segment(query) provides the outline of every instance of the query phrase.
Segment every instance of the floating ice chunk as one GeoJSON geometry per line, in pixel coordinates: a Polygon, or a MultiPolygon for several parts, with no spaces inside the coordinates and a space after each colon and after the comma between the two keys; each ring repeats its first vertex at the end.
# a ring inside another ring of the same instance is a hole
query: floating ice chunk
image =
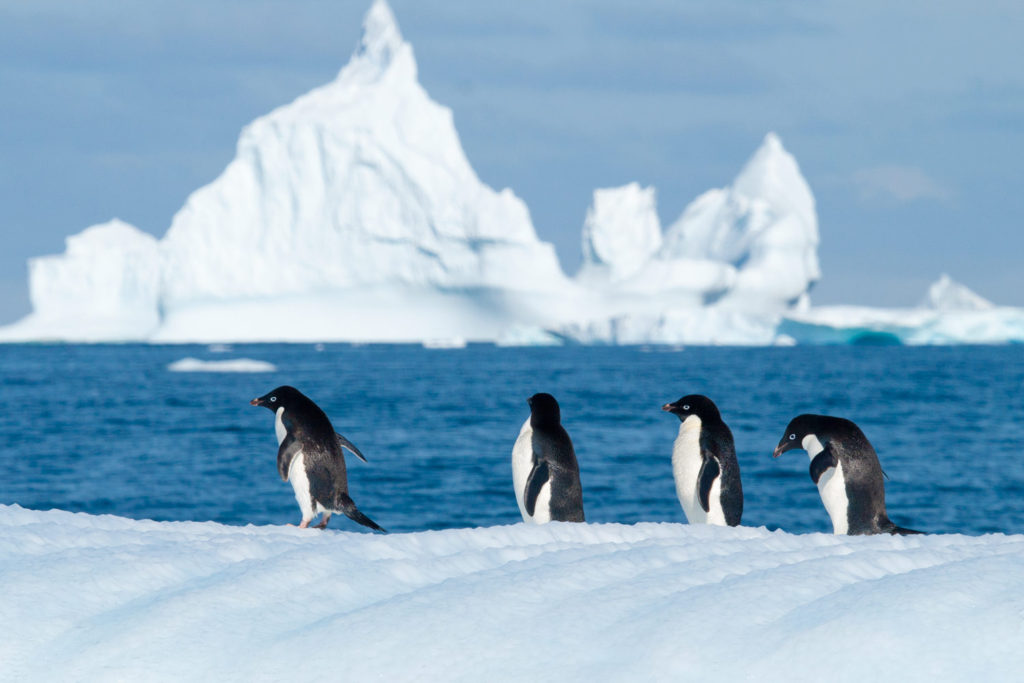
{"type": "Polygon", "coordinates": [[[211,361],[198,359],[191,357],[185,357],[166,366],[170,372],[239,373],[255,373],[276,372],[278,368],[273,364],[265,361],[242,358],[211,361]]]}
{"type": "Polygon", "coordinates": [[[467,344],[467,339],[460,337],[449,337],[445,338],[435,338],[422,341],[422,346],[427,349],[443,350],[462,349],[466,348],[467,344]]]}

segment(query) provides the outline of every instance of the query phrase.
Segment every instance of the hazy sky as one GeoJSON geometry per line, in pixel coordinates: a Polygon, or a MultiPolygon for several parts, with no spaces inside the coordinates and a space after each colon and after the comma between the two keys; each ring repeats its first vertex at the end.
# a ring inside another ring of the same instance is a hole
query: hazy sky
{"type": "MultiPolygon", "coordinates": [[[[540,237],[554,243],[567,272],[578,268],[580,229],[593,189],[635,181],[656,186],[662,223],[670,223],[699,192],[729,183],[768,130],[775,130],[796,157],[818,200],[823,278],[811,296],[816,303],[913,304],[944,270],[997,303],[1024,305],[1024,48],[1024,6],[1017,2],[738,2],[490,0],[393,1],[391,5],[419,63],[421,82],[436,101],[451,107],[466,153],[481,178],[495,188],[510,187],[528,203],[540,237]]],[[[242,125],[335,76],[353,50],[368,1],[284,0],[261,1],[0,0],[0,296],[0,324],[28,312],[25,259],[63,250],[63,237],[116,216],[161,236],[189,193],[215,178],[231,158],[242,125]]]]}

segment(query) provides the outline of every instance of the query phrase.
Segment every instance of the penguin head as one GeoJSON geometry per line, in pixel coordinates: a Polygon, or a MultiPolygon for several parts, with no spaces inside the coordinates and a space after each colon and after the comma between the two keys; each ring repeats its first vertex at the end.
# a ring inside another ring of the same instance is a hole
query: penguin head
{"type": "Polygon", "coordinates": [[[531,410],[531,424],[535,427],[550,425],[556,426],[560,424],[560,408],[555,398],[551,395],[547,393],[537,393],[526,400],[531,410]]]}
{"type": "Polygon", "coordinates": [[[827,444],[831,441],[846,442],[861,442],[870,445],[860,428],[853,422],[847,419],[832,416],[808,414],[802,414],[791,420],[773,454],[776,458],[786,451],[798,449],[806,450],[806,438],[811,437],[820,444],[827,444]]]}
{"type": "Polygon", "coordinates": [[[773,457],[778,457],[783,453],[790,450],[806,450],[806,438],[811,437],[821,444],[826,444],[834,437],[854,432],[861,433],[855,424],[845,419],[822,415],[802,414],[792,419],[786,429],[778,445],[774,450],[773,457]]]}
{"type": "Polygon", "coordinates": [[[298,390],[290,386],[285,385],[277,388],[260,397],[251,400],[249,405],[266,407],[275,413],[279,407],[286,407],[295,403],[296,398],[304,396],[298,390]]]}
{"type": "Polygon", "coordinates": [[[720,412],[712,400],[703,395],[691,394],[683,397],[672,403],[667,403],[662,406],[662,410],[677,415],[681,421],[685,421],[691,416],[696,416],[701,422],[716,421],[721,420],[720,412]]]}

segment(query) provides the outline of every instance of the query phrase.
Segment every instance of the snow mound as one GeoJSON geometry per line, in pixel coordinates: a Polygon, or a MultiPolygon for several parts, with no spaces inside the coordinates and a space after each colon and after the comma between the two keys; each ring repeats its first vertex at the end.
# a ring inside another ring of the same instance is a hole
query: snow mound
{"type": "Polygon", "coordinates": [[[1024,662],[1017,638],[1024,601],[1024,536],[844,537],[672,524],[511,526],[378,536],[360,533],[273,527],[227,527],[212,523],[161,523],[0,506],[0,584],[5,600],[0,615],[0,675],[10,680],[317,680],[328,670],[336,680],[448,681],[597,680],[1016,680],[1024,662]]]}
{"type": "Polygon", "coordinates": [[[994,305],[962,284],[955,281],[947,274],[942,274],[939,280],[931,285],[920,307],[943,311],[981,311],[993,309],[994,305]]]}
{"type": "Polygon", "coordinates": [[[276,372],[277,368],[274,364],[264,361],[245,358],[218,360],[214,361],[197,359],[192,357],[186,357],[167,365],[167,370],[173,372],[215,372],[238,373],[255,373],[276,372]]]}

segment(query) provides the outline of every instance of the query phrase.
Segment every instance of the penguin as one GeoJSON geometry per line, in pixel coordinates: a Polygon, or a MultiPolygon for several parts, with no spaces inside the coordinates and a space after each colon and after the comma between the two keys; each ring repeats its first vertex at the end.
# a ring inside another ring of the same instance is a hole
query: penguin
{"type": "Polygon", "coordinates": [[[359,511],[348,494],[347,476],[343,448],[348,450],[365,462],[366,458],[351,442],[336,432],[325,414],[313,401],[292,386],[282,386],[249,402],[252,406],[264,406],[275,413],[275,430],[279,445],[277,460],[278,473],[284,481],[290,481],[302,514],[299,527],[304,528],[319,514],[324,515],[316,528],[325,529],[333,513],[340,512],[361,525],[386,533],[379,525],[359,511]]]}
{"type": "Polygon", "coordinates": [[[662,410],[677,415],[681,422],[673,447],[672,466],[677,495],[689,524],[740,525],[743,508],[743,497],[739,466],[736,456],[732,433],[721,417],[719,410],[712,400],[702,395],[686,395],[675,402],[663,405],[662,410]]]}
{"type": "Polygon", "coordinates": [[[791,421],[773,454],[776,458],[786,451],[798,449],[805,450],[811,459],[810,476],[817,486],[824,506],[832,522],[834,535],[892,534],[897,535],[919,534],[923,532],[899,527],[889,519],[886,512],[883,473],[876,452],[859,427],[849,419],[804,413],[791,421]]]}
{"type": "Polygon", "coordinates": [[[526,400],[532,412],[523,425],[513,447],[512,456],[513,481],[517,502],[524,522],[541,524],[552,521],[585,522],[578,464],[571,439],[560,423],[560,409],[555,397],[546,393],[538,393],[526,400]]]}

